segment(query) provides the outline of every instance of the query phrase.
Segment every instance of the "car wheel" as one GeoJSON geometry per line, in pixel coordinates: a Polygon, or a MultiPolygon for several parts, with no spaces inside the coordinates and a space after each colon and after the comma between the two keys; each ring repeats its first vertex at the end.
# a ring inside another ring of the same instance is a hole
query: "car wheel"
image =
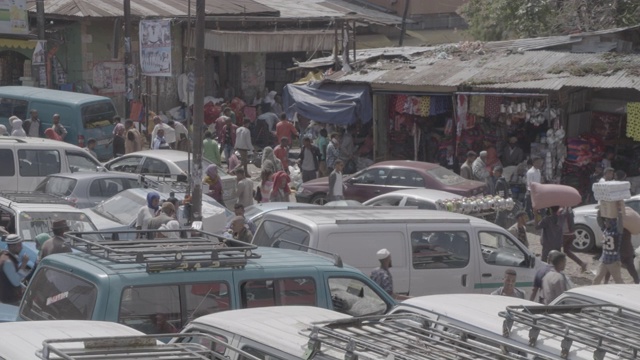
{"type": "Polygon", "coordinates": [[[326,194],[317,194],[313,196],[310,201],[311,204],[320,205],[324,205],[327,203],[327,199],[326,194]]]}
{"type": "Polygon", "coordinates": [[[580,224],[575,226],[575,232],[576,238],[572,241],[572,246],[575,251],[583,252],[587,252],[593,249],[595,245],[595,236],[592,230],[587,226],[580,224]]]}

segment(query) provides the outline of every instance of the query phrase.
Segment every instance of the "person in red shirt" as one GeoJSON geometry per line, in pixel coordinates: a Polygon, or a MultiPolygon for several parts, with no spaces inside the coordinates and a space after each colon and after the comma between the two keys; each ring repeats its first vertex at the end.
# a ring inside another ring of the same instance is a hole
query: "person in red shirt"
{"type": "Polygon", "coordinates": [[[282,166],[284,170],[287,174],[289,174],[288,163],[288,159],[289,145],[288,147],[289,139],[286,137],[282,137],[279,145],[275,147],[276,148],[272,151],[274,152],[274,156],[282,162],[282,166]]]}
{"type": "Polygon", "coordinates": [[[290,139],[294,139],[293,138],[299,135],[295,127],[292,123],[288,121],[285,113],[280,114],[280,120],[276,126],[276,130],[275,134],[278,142],[281,143],[283,137],[290,139]]]}

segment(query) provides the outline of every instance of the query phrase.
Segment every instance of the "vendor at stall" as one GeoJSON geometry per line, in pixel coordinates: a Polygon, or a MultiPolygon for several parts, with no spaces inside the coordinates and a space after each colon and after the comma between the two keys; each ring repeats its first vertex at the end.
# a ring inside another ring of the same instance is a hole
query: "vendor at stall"
{"type": "Polygon", "coordinates": [[[518,139],[515,137],[511,137],[509,140],[509,144],[507,148],[504,149],[502,159],[502,165],[506,167],[509,166],[516,166],[520,164],[524,159],[524,153],[522,149],[517,145],[518,139]]]}

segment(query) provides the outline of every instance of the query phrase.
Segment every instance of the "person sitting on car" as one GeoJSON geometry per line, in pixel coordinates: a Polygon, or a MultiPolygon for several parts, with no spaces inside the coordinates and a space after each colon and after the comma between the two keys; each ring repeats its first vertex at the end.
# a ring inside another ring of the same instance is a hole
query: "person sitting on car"
{"type": "Polygon", "coordinates": [[[62,219],[54,221],[52,225],[52,229],[54,237],[44,242],[42,246],[40,258],[44,259],[46,256],[58,253],[68,253],[72,252],[71,248],[65,241],[65,234],[69,229],[66,220],[62,219]]]}
{"type": "MultiPolygon", "coordinates": [[[[150,230],[155,230],[160,229],[161,226],[166,224],[170,221],[175,220],[175,206],[170,202],[167,201],[162,204],[160,213],[156,216],[150,219],[147,224],[147,228],[150,230]]],[[[148,236],[149,240],[154,238],[154,233],[149,231],[148,236]]]]}

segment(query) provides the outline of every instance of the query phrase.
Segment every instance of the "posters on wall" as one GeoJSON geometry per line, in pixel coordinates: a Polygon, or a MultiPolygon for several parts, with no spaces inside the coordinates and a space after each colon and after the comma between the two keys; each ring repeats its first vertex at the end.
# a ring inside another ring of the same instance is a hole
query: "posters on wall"
{"type": "Polygon", "coordinates": [[[93,70],[93,86],[98,89],[100,94],[105,94],[124,93],[126,89],[125,82],[125,73],[124,64],[121,62],[102,62],[94,64],[93,70]]]}
{"type": "Polygon", "coordinates": [[[5,34],[29,34],[27,6],[27,0],[0,0],[0,33],[5,34]]]}
{"type": "Polygon", "coordinates": [[[139,29],[141,67],[142,74],[149,76],[171,76],[171,35],[170,20],[164,19],[162,20],[141,20],[139,29]]]}

